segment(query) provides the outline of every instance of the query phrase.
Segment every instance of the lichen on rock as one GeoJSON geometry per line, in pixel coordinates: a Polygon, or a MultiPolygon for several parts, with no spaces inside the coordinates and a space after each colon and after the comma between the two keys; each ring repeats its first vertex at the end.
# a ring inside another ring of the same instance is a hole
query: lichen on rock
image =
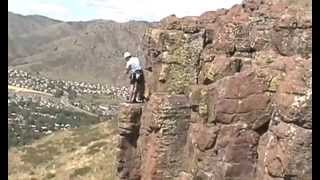
{"type": "MultiPolygon", "coordinates": [[[[126,179],[173,179],[258,180],[273,180],[293,178],[300,179],[311,179],[312,168],[310,164],[312,160],[311,150],[312,144],[312,101],[311,80],[312,76],[311,63],[311,35],[312,27],[309,14],[294,6],[291,1],[248,0],[227,10],[210,11],[198,17],[189,17],[179,18],[172,16],[163,19],[159,26],[148,30],[145,35],[145,53],[148,75],[146,82],[149,92],[149,99],[144,105],[140,119],[135,122],[139,124],[139,136],[133,139],[137,146],[119,150],[125,154],[129,152],[140,160],[127,158],[126,167],[131,173],[126,174],[126,179]]],[[[119,174],[125,172],[120,167],[119,174]]],[[[128,110],[122,109],[122,113],[128,110]]]]}

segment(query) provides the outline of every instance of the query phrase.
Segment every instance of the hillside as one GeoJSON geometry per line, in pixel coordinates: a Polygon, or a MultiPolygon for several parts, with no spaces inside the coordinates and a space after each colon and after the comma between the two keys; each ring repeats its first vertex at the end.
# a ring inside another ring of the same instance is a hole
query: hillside
{"type": "Polygon", "coordinates": [[[118,23],[111,21],[101,20],[97,20],[85,22],[63,22],[54,20],[40,16],[22,16],[8,12],[8,63],[10,67],[16,68],[35,73],[36,72],[49,78],[80,81],[96,82],[121,85],[127,82],[123,73],[124,60],[122,58],[122,53],[127,50],[138,56],[142,59],[141,40],[146,28],[150,24],[146,22],[132,21],[125,23],[118,23]]]}
{"type": "Polygon", "coordinates": [[[33,140],[41,138],[49,134],[52,134],[60,130],[77,128],[92,125],[103,121],[107,121],[115,117],[119,104],[127,94],[126,88],[121,88],[99,84],[90,84],[82,82],[63,81],[48,79],[43,77],[33,76],[27,72],[9,69],[8,72],[8,150],[12,147],[24,145],[33,143],[33,140]]]}
{"type": "Polygon", "coordinates": [[[31,145],[17,148],[12,148],[8,153],[8,179],[12,180],[49,179],[96,179],[115,180],[115,157],[116,135],[117,133],[114,120],[113,122],[103,123],[94,126],[86,127],[74,130],[67,130],[56,133],[37,141],[31,145]]]}
{"type": "Polygon", "coordinates": [[[10,12],[8,12],[8,35],[12,37],[14,36],[26,34],[30,33],[33,31],[39,30],[39,29],[47,27],[54,24],[61,23],[61,21],[55,20],[42,16],[34,15],[28,16],[24,16],[10,12]]]}

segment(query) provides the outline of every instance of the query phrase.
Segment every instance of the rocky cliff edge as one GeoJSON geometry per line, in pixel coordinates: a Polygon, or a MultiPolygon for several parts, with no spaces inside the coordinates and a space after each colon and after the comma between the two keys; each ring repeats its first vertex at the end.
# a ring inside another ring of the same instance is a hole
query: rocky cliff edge
{"type": "Polygon", "coordinates": [[[198,17],[187,17],[179,18],[172,16],[162,19],[159,27],[148,29],[144,35],[146,92],[148,100],[145,104],[123,104],[119,113],[119,137],[117,163],[118,179],[143,180],[161,180],[165,179],[192,180],[304,180],[311,179],[312,167],[312,138],[312,93],[311,88],[312,70],[311,41],[312,23],[310,6],[293,6],[291,1],[246,0],[240,5],[235,5],[230,9],[207,12],[198,17]]]}

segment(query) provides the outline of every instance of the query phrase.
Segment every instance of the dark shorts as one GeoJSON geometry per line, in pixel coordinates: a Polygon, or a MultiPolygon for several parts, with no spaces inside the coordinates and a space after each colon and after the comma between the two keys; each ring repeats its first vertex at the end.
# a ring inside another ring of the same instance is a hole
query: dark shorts
{"type": "Polygon", "coordinates": [[[136,72],[130,74],[130,84],[134,84],[137,83],[135,82],[140,83],[143,75],[143,71],[142,70],[139,70],[135,71],[136,72]],[[138,79],[137,77],[138,75],[138,79]]]}

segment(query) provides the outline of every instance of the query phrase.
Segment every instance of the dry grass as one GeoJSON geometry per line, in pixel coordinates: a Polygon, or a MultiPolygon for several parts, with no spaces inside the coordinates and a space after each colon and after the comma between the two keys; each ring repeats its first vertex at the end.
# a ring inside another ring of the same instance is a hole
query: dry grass
{"type": "Polygon", "coordinates": [[[9,158],[9,177],[10,180],[39,179],[98,179],[113,180],[115,177],[115,165],[116,129],[115,122],[109,121],[92,126],[68,131],[58,132],[37,141],[30,145],[17,148],[13,148],[8,152],[9,158]]]}

